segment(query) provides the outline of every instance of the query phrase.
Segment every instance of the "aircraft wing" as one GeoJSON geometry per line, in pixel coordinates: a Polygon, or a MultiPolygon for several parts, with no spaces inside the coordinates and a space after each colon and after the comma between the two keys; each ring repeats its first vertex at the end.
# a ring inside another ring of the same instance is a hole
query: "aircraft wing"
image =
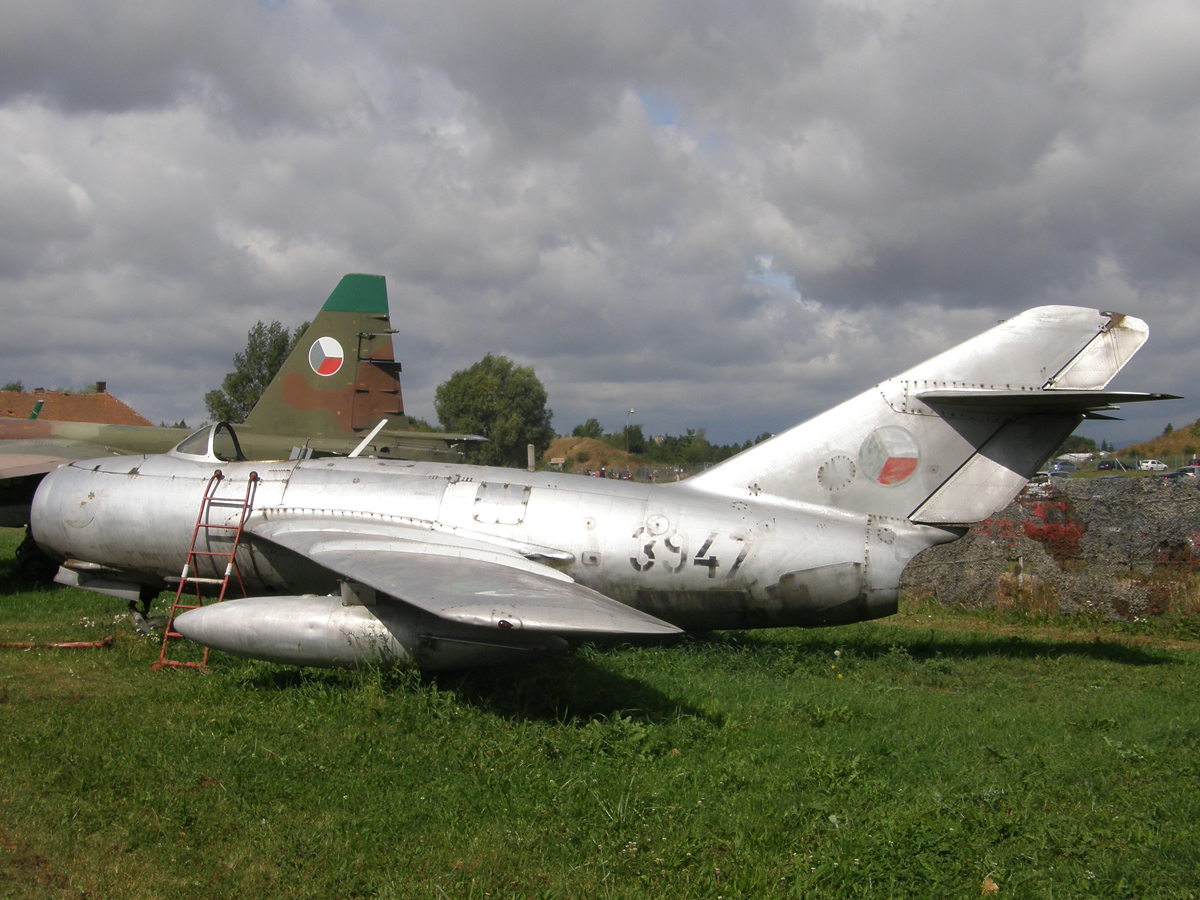
{"type": "Polygon", "coordinates": [[[0,440],[0,480],[33,475],[44,475],[63,464],[79,460],[118,455],[118,451],[99,444],[68,439],[50,440],[0,440]]]}
{"type": "Polygon", "coordinates": [[[292,550],[337,573],[448,620],[470,625],[538,631],[577,637],[611,635],[663,635],[680,633],[681,629],[578,584],[568,576],[534,560],[541,558],[570,558],[569,554],[542,548],[511,548],[410,527],[358,528],[344,521],[307,519],[296,521],[267,519],[246,526],[253,534],[292,550]]]}
{"type": "Polygon", "coordinates": [[[0,479],[16,478],[33,475],[44,475],[64,464],[72,461],[72,459],[64,457],[30,453],[5,453],[0,456],[0,479]]]}
{"type": "Polygon", "coordinates": [[[120,455],[120,451],[98,443],[67,438],[57,438],[48,440],[26,439],[0,439],[0,477],[15,477],[19,474],[45,474],[63,463],[106,456],[120,455]],[[47,467],[19,472],[15,470],[39,465],[47,467]]]}
{"type": "Polygon", "coordinates": [[[415,444],[436,443],[460,443],[487,442],[487,438],[479,435],[458,433],[428,432],[415,430],[391,431],[385,429],[379,433],[379,441],[386,439],[394,443],[411,443],[415,444]]]}

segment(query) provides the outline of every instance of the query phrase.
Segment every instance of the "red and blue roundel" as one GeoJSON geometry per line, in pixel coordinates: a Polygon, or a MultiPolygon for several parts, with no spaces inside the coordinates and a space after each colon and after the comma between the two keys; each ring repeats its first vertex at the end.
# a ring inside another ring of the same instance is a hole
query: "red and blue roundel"
{"type": "Polygon", "coordinates": [[[344,351],[339,342],[333,337],[326,336],[320,338],[311,346],[308,356],[310,367],[318,374],[322,376],[331,376],[340,370],[344,359],[344,351]]]}

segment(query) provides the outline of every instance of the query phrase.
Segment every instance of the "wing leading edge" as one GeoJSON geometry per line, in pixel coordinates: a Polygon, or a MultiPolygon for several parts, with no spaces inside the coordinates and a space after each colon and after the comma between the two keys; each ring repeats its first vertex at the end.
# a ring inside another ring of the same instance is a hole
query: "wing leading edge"
{"type": "Polygon", "coordinates": [[[256,535],[300,554],[354,582],[361,583],[451,622],[489,628],[544,632],[571,637],[604,636],[662,636],[681,632],[678,627],[611,599],[542,564],[533,562],[507,547],[459,541],[439,533],[416,529],[392,528],[386,533],[362,533],[348,528],[347,522],[330,522],[328,528],[309,520],[300,525],[274,520],[260,521],[247,528],[256,535]]]}

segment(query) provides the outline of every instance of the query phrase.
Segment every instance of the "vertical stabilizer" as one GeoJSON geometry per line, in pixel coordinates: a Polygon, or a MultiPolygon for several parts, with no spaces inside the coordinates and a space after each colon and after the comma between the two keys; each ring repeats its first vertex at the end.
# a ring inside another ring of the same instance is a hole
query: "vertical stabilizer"
{"type": "Polygon", "coordinates": [[[1161,395],[1105,393],[1104,388],[1149,336],[1146,324],[1134,317],[1071,307],[1051,306],[1030,310],[865,392],[839,406],[738,455],[689,481],[695,488],[733,496],[764,496],[933,525],[963,525],[981,520],[1005,506],[1086,415],[1113,408],[1112,403],[1165,398],[1161,395]]]}
{"type": "Polygon", "coordinates": [[[394,360],[385,277],[365,274],[348,274],[342,278],[243,424],[251,431],[308,438],[350,437],[375,425],[382,418],[388,418],[393,429],[398,427],[403,408],[399,375],[401,365],[394,360]]]}

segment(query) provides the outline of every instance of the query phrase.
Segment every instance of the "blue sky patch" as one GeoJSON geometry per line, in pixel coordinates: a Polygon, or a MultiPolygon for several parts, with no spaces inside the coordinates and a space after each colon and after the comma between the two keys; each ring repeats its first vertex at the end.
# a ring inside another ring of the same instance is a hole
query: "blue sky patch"
{"type": "Polygon", "coordinates": [[[668,127],[677,124],[679,117],[679,107],[661,95],[645,91],[638,91],[638,96],[642,101],[647,113],[655,125],[661,127],[668,127]]]}

